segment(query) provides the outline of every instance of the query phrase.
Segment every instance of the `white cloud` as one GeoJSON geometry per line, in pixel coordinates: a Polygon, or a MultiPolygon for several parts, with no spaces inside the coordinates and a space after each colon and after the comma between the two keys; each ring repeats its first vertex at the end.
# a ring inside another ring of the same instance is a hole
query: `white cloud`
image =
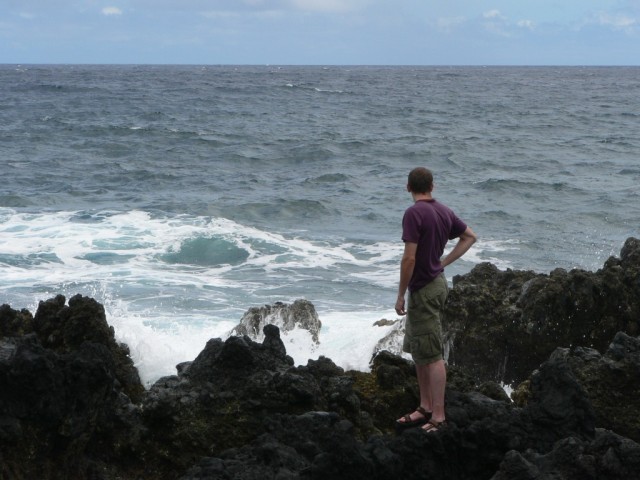
{"type": "Polygon", "coordinates": [[[496,19],[505,20],[506,18],[501,14],[499,10],[495,9],[491,10],[483,13],[483,17],[486,19],[496,19]]]}
{"type": "Polygon", "coordinates": [[[529,29],[530,30],[534,30],[535,26],[535,22],[534,22],[530,20],[521,20],[517,22],[517,26],[521,28],[529,29]]]}
{"type": "Polygon", "coordinates": [[[439,30],[449,33],[458,26],[462,24],[466,21],[466,17],[459,16],[457,17],[442,17],[437,19],[437,26],[439,30]]]}
{"type": "Polygon", "coordinates": [[[101,13],[106,16],[121,15],[123,13],[121,9],[117,7],[110,6],[102,9],[101,13]]]}
{"type": "Polygon", "coordinates": [[[300,10],[322,12],[346,12],[360,9],[369,2],[366,0],[289,0],[289,3],[296,8],[300,10]]]}
{"type": "Polygon", "coordinates": [[[597,17],[597,23],[601,25],[613,27],[615,29],[630,31],[638,23],[636,19],[622,14],[613,15],[606,13],[600,13],[597,17]]]}
{"type": "Polygon", "coordinates": [[[484,26],[485,30],[493,34],[505,37],[510,37],[511,35],[508,29],[508,20],[498,9],[494,9],[483,13],[483,18],[485,19],[484,26]]]}
{"type": "Polygon", "coordinates": [[[246,13],[238,11],[232,11],[227,10],[223,11],[204,11],[199,13],[204,17],[213,20],[225,20],[247,18],[247,17],[254,18],[270,19],[282,17],[285,12],[278,10],[270,10],[258,11],[246,13]]]}

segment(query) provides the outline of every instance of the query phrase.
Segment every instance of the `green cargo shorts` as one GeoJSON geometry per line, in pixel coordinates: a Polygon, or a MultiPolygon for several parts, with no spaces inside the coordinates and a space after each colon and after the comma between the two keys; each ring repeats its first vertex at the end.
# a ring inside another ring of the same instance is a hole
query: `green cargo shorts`
{"type": "Polygon", "coordinates": [[[448,292],[448,287],[446,279],[443,273],[421,289],[409,294],[407,314],[405,325],[405,335],[403,343],[403,351],[410,354],[417,365],[429,364],[443,359],[443,352],[441,318],[448,292]]]}

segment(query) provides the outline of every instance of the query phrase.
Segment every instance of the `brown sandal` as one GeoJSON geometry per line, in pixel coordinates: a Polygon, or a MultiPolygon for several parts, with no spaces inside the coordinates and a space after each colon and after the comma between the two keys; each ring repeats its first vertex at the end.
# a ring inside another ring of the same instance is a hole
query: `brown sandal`
{"type": "Polygon", "coordinates": [[[423,418],[419,418],[415,420],[411,420],[411,414],[412,412],[405,415],[400,420],[396,420],[396,429],[401,431],[402,430],[419,426],[421,426],[428,422],[431,417],[432,413],[426,411],[422,406],[418,406],[415,411],[421,414],[423,418]]]}
{"type": "Polygon", "coordinates": [[[443,428],[447,426],[447,424],[446,420],[439,422],[430,419],[422,429],[425,433],[437,432],[438,431],[443,428]]]}

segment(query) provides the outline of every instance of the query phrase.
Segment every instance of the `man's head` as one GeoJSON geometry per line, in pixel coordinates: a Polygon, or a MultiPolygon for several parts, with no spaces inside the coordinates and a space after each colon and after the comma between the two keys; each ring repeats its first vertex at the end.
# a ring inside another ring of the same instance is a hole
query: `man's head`
{"type": "Polygon", "coordinates": [[[422,193],[431,193],[433,189],[433,176],[431,171],[423,167],[416,167],[409,174],[407,187],[408,191],[415,194],[422,193]]]}

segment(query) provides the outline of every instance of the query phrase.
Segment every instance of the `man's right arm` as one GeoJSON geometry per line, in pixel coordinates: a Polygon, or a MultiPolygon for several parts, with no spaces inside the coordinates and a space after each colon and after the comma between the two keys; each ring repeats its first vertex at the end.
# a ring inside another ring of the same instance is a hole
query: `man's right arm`
{"type": "Polygon", "coordinates": [[[395,307],[396,313],[399,315],[406,315],[405,300],[405,295],[414,270],[416,258],[417,244],[412,242],[405,242],[405,246],[400,268],[400,278],[398,291],[398,295],[395,307]]]}

